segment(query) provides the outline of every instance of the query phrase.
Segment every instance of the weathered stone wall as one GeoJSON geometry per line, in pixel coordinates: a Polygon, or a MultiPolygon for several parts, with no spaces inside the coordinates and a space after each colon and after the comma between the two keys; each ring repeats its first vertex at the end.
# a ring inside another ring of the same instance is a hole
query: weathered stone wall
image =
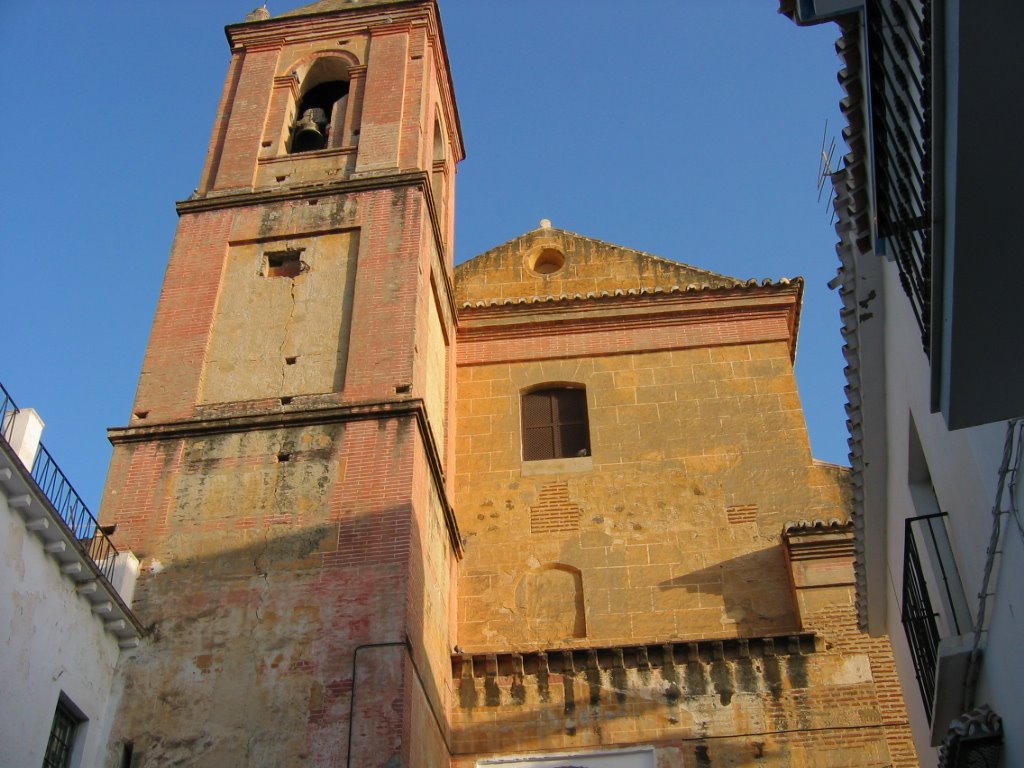
{"type": "Polygon", "coordinates": [[[880,689],[873,679],[875,658],[862,651],[834,652],[815,651],[806,636],[762,641],[646,646],[521,656],[473,657],[459,660],[460,704],[453,717],[456,754],[452,766],[469,768],[482,756],[521,754],[557,754],[633,744],[654,744],[660,766],[864,766],[915,765],[912,749],[906,760],[896,760],[890,743],[907,730],[878,706],[880,689]]]}
{"type": "Polygon", "coordinates": [[[401,750],[401,716],[389,710],[393,696],[402,699],[407,563],[411,538],[409,488],[400,489],[401,477],[411,478],[414,434],[406,421],[394,420],[308,428],[264,430],[163,442],[155,456],[142,445],[126,477],[111,477],[130,485],[150,461],[161,479],[153,493],[160,509],[133,527],[146,570],[136,594],[135,610],[149,626],[149,635],[124,668],[127,706],[117,719],[115,737],[133,740],[143,765],[166,765],[183,758],[194,765],[335,763],[347,745],[336,733],[348,723],[354,651],[359,644],[395,641],[395,646],[362,650],[357,663],[357,721],[375,722],[371,752],[401,750]],[[382,473],[394,478],[394,485],[371,494],[366,491],[382,473]]]}
{"type": "Polygon", "coordinates": [[[452,658],[458,697],[452,715],[453,766],[467,768],[483,757],[568,754],[639,744],[654,745],[658,766],[911,766],[916,764],[888,641],[857,632],[853,609],[848,470],[813,461],[792,366],[800,284],[754,286],[543,227],[459,268],[457,290],[463,311],[458,350],[455,499],[466,550],[459,577],[458,651],[452,658]],[[521,394],[544,384],[585,387],[589,422],[590,454],[542,461],[522,460],[521,394]],[[800,519],[841,522],[786,525],[800,519]]]}
{"type": "MultiPolygon", "coordinates": [[[[459,303],[533,296],[556,296],[567,294],[678,286],[684,288],[692,284],[715,287],[730,287],[738,282],[732,278],[702,269],[550,227],[542,227],[488,251],[459,266],[456,294],[459,303]],[[549,249],[562,253],[565,259],[565,268],[549,273],[538,272],[532,267],[539,255],[549,249]]],[[[674,254],[685,259],[689,254],[674,254]]]]}
{"type": "Polygon", "coordinates": [[[798,624],[780,537],[786,519],[845,516],[840,485],[826,486],[812,462],[786,344],[778,343],[526,363],[466,366],[459,370],[456,475],[456,506],[468,548],[461,572],[459,643],[468,650],[500,650],[585,643],[632,643],[792,632],[798,624]],[[522,461],[519,393],[543,382],[572,382],[587,386],[592,456],[544,462],[522,461]],[[586,633],[564,635],[557,627],[577,624],[582,609],[586,633]],[[569,577],[559,579],[566,567],[580,573],[579,597],[569,577]],[[550,604],[554,594],[561,598],[560,610],[550,604]],[[537,628],[546,621],[552,631],[537,628]]]}
{"type": "Polygon", "coordinates": [[[788,370],[785,343],[577,360],[466,367],[460,370],[458,507],[468,544],[460,580],[460,653],[453,657],[458,699],[452,716],[454,767],[472,766],[481,757],[572,752],[653,743],[659,766],[917,766],[888,638],[871,638],[857,629],[853,603],[852,540],[847,523],[785,526],[785,520],[847,517],[847,471],[811,461],[803,441],[792,447],[763,430],[774,423],[783,435],[803,431],[799,404],[788,414],[772,414],[792,377],[753,362],[775,358],[788,370]],[[587,383],[593,456],[538,462],[519,459],[518,393],[537,379],[587,383]],[[731,363],[713,370],[757,372],[746,411],[714,400],[731,389],[728,375],[693,401],[685,397],[695,382],[694,369],[724,358],[731,363]],[[649,405],[657,406],[658,419],[631,416],[649,405]],[[814,540],[800,549],[788,539],[799,532],[814,540]],[[676,385],[642,384],[653,372],[676,385]],[[623,398],[607,404],[602,393],[623,391],[623,398]],[[645,386],[664,399],[646,403],[645,386]]]}
{"type": "Polygon", "coordinates": [[[213,403],[343,391],[348,351],[359,239],[358,232],[339,232],[244,243],[228,249],[223,280],[205,363],[201,403],[213,403]],[[296,261],[300,272],[293,276],[274,276],[274,259],[296,261]]]}

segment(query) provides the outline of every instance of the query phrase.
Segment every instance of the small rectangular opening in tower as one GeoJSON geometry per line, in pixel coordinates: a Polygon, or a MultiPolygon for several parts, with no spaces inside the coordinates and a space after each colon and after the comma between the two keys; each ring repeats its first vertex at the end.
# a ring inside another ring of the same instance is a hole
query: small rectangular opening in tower
{"type": "Polygon", "coordinates": [[[300,251],[283,251],[285,252],[266,253],[266,277],[284,277],[293,278],[299,275],[302,270],[302,263],[300,257],[300,251]]]}

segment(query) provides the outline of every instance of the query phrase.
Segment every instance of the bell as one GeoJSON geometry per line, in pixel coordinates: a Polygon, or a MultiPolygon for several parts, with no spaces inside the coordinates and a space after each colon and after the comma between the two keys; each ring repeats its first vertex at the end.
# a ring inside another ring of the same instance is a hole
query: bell
{"type": "Polygon", "coordinates": [[[328,124],[324,109],[314,107],[305,110],[300,119],[296,122],[295,131],[292,147],[292,152],[303,152],[319,150],[326,146],[326,137],[322,129],[328,124]]]}

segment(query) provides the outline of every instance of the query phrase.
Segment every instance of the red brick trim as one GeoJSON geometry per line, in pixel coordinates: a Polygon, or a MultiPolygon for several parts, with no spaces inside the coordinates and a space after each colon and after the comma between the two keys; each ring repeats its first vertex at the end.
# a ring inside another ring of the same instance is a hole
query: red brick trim
{"type": "Polygon", "coordinates": [[[714,316],[656,316],[585,318],[475,329],[459,329],[457,348],[458,365],[466,365],[586,356],[728,345],[786,341],[793,350],[788,313],[784,311],[749,313],[725,313],[714,316]]]}

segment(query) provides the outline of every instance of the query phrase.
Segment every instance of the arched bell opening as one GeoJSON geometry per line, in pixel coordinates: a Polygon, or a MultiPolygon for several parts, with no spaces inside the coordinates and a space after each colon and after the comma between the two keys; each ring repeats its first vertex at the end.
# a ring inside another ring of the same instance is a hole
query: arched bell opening
{"type": "Polygon", "coordinates": [[[348,65],[345,61],[334,58],[323,58],[313,63],[303,80],[296,116],[292,129],[289,152],[293,154],[314,151],[341,146],[343,128],[347,107],[349,91],[348,65]]]}

